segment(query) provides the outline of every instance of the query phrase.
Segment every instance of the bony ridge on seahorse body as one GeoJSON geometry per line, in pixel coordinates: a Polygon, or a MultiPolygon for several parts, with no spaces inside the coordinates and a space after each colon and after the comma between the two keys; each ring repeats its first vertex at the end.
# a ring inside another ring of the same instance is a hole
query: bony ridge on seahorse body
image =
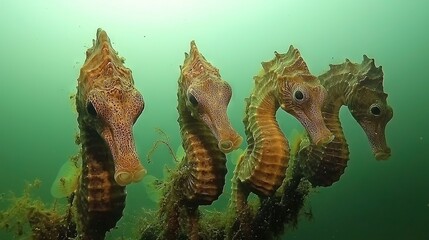
{"type": "MultiPolygon", "coordinates": [[[[321,113],[321,109],[326,93],[325,89],[321,86],[317,78],[311,75],[298,50],[291,46],[286,54],[275,53],[275,57],[272,61],[262,63],[263,68],[260,74],[254,78],[255,85],[250,97],[247,101],[244,120],[245,130],[248,146],[238,163],[234,172],[233,184],[233,193],[231,205],[240,217],[248,214],[243,214],[246,209],[247,196],[251,192],[255,193],[261,197],[271,196],[281,184],[284,178],[289,158],[289,148],[288,143],[277,122],[275,114],[279,107],[296,117],[310,134],[312,142],[318,145],[322,145],[332,141],[333,135],[325,126],[321,113]]],[[[241,218],[242,224],[248,220],[241,218]]],[[[241,229],[243,233],[251,230],[241,229]]]]}
{"type": "Polygon", "coordinates": [[[122,212],[125,206],[125,200],[126,194],[124,186],[132,182],[140,181],[144,175],[146,171],[140,163],[136,151],[132,131],[132,127],[143,110],[144,104],[142,96],[134,87],[134,82],[130,70],[123,65],[123,60],[111,46],[110,40],[105,31],[97,29],[97,38],[93,42],[93,47],[87,50],[85,63],[81,69],[77,88],[76,103],[82,150],[82,172],[75,200],[78,214],[78,225],[84,239],[103,239],[106,232],[113,228],[122,216],[122,212]]]}
{"type": "Polygon", "coordinates": [[[375,158],[381,160],[387,159],[390,155],[391,149],[386,145],[385,131],[385,127],[392,117],[393,113],[392,108],[386,103],[387,95],[383,90],[383,72],[381,67],[376,67],[373,60],[364,55],[363,60],[361,64],[355,64],[346,59],[344,63],[335,65],[330,64],[330,70],[318,77],[323,85],[328,91],[328,95],[322,110],[323,116],[328,127],[334,134],[335,138],[332,142],[321,147],[304,141],[297,155],[297,161],[300,165],[304,175],[314,186],[330,186],[340,178],[344,172],[349,158],[349,152],[347,143],[342,130],[341,123],[339,119],[339,111],[342,105],[347,106],[352,115],[364,130],[370,143],[375,158]]]}
{"type": "Polygon", "coordinates": [[[195,42],[191,41],[189,54],[185,54],[185,58],[178,83],[178,108],[179,116],[178,121],[185,155],[178,166],[178,172],[175,173],[161,204],[161,214],[167,222],[163,238],[176,239],[179,233],[180,226],[179,215],[186,209],[189,230],[187,234],[190,239],[199,239],[198,232],[198,216],[197,209],[199,205],[209,205],[219,197],[223,190],[227,171],[225,154],[239,147],[243,139],[232,127],[227,115],[227,107],[232,95],[232,91],[230,85],[220,77],[219,70],[211,65],[198,50],[195,42]]]}

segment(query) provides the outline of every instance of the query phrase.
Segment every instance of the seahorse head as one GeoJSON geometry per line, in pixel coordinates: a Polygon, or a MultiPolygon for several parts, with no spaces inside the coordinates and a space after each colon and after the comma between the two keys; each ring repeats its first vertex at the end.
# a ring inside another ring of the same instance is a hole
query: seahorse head
{"type": "Polygon", "coordinates": [[[389,158],[391,154],[391,149],[387,146],[385,134],[385,130],[387,123],[393,118],[393,111],[387,102],[387,95],[383,90],[382,81],[383,83],[383,73],[381,67],[375,67],[374,60],[364,55],[364,59],[362,64],[356,66],[360,73],[358,78],[353,87],[354,90],[350,92],[350,98],[348,103],[348,107],[352,115],[362,127],[368,138],[373,152],[377,160],[384,160],[389,158]]]}
{"type": "Polygon", "coordinates": [[[111,89],[105,91],[97,89],[90,91],[86,103],[86,110],[90,118],[92,118],[91,125],[93,126],[108,145],[115,164],[115,172],[114,176],[117,183],[121,185],[126,185],[132,182],[137,182],[141,180],[146,173],[146,171],[142,166],[137,155],[132,131],[132,127],[143,110],[144,106],[144,102],[142,96],[137,90],[133,89],[123,90],[120,86],[116,86],[111,89]]]}
{"type": "Polygon", "coordinates": [[[106,33],[100,29],[97,32],[97,39],[94,43],[93,47],[87,51],[87,58],[85,63],[81,70],[81,74],[78,80],[78,93],[76,97],[79,123],[82,129],[93,129],[99,134],[107,145],[113,158],[115,169],[114,178],[119,185],[126,185],[132,182],[136,182],[142,179],[146,172],[140,162],[136,152],[134,140],[132,132],[132,127],[143,110],[144,104],[142,95],[134,88],[131,70],[123,66],[123,59],[119,58],[117,54],[112,47],[106,33]]]}
{"type": "Polygon", "coordinates": [[[285,54],[276,53],[275,59],[268,63],[263,63],[264,69],[271,69],[276,79],[276,93],[279,105],[284,110],[298,119],[308,132],[312,142],[318,145],[325,144],[331,142],[334,137],[325,124],[322,115],[321,110],[326,94],[326,90],[320,84],[316,77],[310,74],[306,64],[300,55],[298,50],[290,46],[289,51],[285,54]]]}
{"type": "Polygon", "coordinates": [[[232,94],[231,86],[226,81],[222,80],[218,70],[205,60],[205,59],[199,52],[194,41],[192,40],[190,54],[186,56],[185,62],[181,70],[182,74],[179,83],[182,89],[181,97],[184,98],[185,104],[191,115],[196,119],[203,121],[215,136],[218,141],[218,147],[222,152],[227,153],[239,147],[242,141],[241,137],[231,126],[227,113],[227,107],[230,101],[232,94]]]}

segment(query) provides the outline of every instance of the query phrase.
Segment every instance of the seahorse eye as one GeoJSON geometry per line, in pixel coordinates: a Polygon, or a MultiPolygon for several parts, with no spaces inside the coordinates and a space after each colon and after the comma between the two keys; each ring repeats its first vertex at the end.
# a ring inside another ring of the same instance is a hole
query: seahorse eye
{"type": "Polygon", "coordinates": [[[376,105],[372,105],[370,108],[371,115],[372,114],[375,116],[379,116],[381,113],[381,108],[380,110],[379,106],[376,105]]]}
{"type": "Polygon", "coordinates": [[[193,106],[197,106],[198,104],[198,102],[196,98],[191,94],[189,94],[188,99],[189,97],[189,101],[193,106]]]}
{"type": "Polygon", "coordinates": [[[294,93],[294,98],[299,101],[303,100],[304,99],[304,95],[302,91],[298,90],[297,89],[294,93]]]}
{"type": "Polygon", "coordinates": [[[97,112],[94,107],[92,103],[90,102],[88,102],[86,107],[87,111],[90,115],[95,117],[97,116],[97,112]]]}

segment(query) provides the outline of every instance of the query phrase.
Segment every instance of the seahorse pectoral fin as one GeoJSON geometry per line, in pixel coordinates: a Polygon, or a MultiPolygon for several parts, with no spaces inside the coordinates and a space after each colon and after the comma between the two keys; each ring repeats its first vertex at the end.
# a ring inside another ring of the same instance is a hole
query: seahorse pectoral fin
{"type": "Polygon", "coordinates": [[[241,159],[245,152],[245,150],[241,148],[239,148],[237,149],[230,154],[228,158],[233,165],[236,166],[238,163],[240,159],[241,159]]]}
{"type": "Polygon", "coordinates": [[[81,159],[79,155],[78,156],[76,163],[73,158],[69,159],[63,164],[58,173],[58,174],[51,187],[51,195],[56,198],[63,198],[68,196],[72,194],[72,192],[76,190],[78,185],[78,180],[81,173],[81,159]]]}

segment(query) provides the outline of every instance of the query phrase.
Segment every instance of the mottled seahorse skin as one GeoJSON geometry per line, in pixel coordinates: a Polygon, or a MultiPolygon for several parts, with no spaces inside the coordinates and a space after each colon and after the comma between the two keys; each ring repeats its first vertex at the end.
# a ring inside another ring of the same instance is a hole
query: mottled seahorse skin
{"type": "Polygon", "coordinates": [[[190,53],[186,54],[184,63],[181,67],[181,73],[178,83],[178,110],[179,116],[178,120],[185,156],[181,161],[178,167],[178,171],[174,177],[170,191],[164,198],[164,202],[161,206],[161,212],[166,215],[167,223],[164,238],[177,239],[179,209],[186,209],[189,230],[187,236],[191,239],[198,239],[198,220],[197,209],[199,205],[209,205],[219,197],[223,190],[227,171],[225,154],[239,147],[243,139],[232,127],[227,115],[227,109],[232,93],[230,85],[222,79],[217,68],[213,67],[198,50],[193,40],[190,45],[190,53]]]}
{"type": "MultiPolygon", "coordinates": [[[[311,140],[317,145],[322,145],[331,141],[333,137],[332,133],[326,128],[322,118],[321,109],[326,93],[325,89],[321,86],[317,78],[310,73],[298,50],[291,46],[286,54],[275,53],[275,57],[272,61],[262,63],[263,68],[259,75],[254,77],[255,85],[250,97],[247,101],[244,122],[248,148],[237,164],[234,174],[233,183],[232,207],[236,209],[238,215],[245,215],[247,197],[250,191],[262,197],[271,196],[281,184],[285,176],[289,158],[289,149],[288,142],[277,123],[275,114],[279,107],[291,114],[298,119],[310,134],[311,140]]],[[[241,219],[242,223],[248,220],[241,219]]],[[[240,231],[247,232],[246,228],[240,231]]],[[[241,236],[245,238],[250,236],[241,236]]]]}
{"type": "MultiPolygon", "coordinates": [[[[304,175],[314,186],[329,186],[338,181],[346,168],[349,157],[349,153],[348,146],[341,125],[339,118],[339,109],[344,105],[348,107],[352,115],[361,126],[367,135],[373,152],[376,159],[382,160],[387,159],[390,155],[390,148],[386,145],[385,131],[385,127],[392,117],[393,113],[392,108],[386,103],[387,95],[383,90],[383,72],[381,67],[376,67],[373,60],[364,55],[361,65],[350,62],[347,58],[344,63],[336,65],[330,65],[330,70],[318,77],[328,92],[327,98],[322,110],[326,125],[335,136],[334,140],[330,143],[322,147],[307,143],[302,145],[297,156],[297,161],[300,165],[304,175]]],[[[309,141],[302,141],[305,143],[309,141]]]]}
{"type": "Polygon", "coordinates": [[[134,87],[134,82],[130,70],[123,65],[123,60],[111,46],[110,40],[105,31],[98,29],[96,39],[93,43],[93,47],[86,51],[86,60],[81,70],[78,80],[76,103],[80,133],[80,138],[82,142],[82,172],[79,187],[77,191],[76,203],[78,215],[78,223],[83,239],[103,239],[106,232],[115,226],[117,221],[121,218],[125,203],[126,192],[124,186],[132,182],[140,181],[146,172],[138,159],[132,133],[132,127],[144,108],[144,102],[142,96],[134,87]]]}

